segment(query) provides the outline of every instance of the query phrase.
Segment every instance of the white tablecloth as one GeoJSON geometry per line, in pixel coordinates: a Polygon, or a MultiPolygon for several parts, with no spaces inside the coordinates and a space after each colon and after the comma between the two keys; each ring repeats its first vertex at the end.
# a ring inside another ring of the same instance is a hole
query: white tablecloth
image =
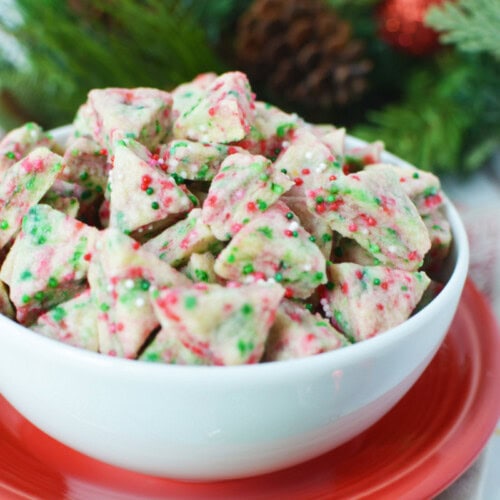
{"type": "MultiPolygon", "coordinates": [[[[488,298],[500,323],[500,152],[490,166],[466,179],[444,179],[443,182],[446,192],[456,205],[460,212],[468,232],[471,252],[470,276],[478,287],[488,298]]],[[[462,475],[457,481],[438,497],[439,500],[500,500],[500,421],[486,448],[471,468],[462,475]]]]}

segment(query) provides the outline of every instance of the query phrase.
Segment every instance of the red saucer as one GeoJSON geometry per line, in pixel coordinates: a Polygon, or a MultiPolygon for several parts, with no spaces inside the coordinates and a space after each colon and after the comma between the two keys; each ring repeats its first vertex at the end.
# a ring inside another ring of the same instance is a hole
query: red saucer
{"type": "Polygon", "coordinates": [[[309,462],[283,471],[250,479],[210,483],[186,483],[141,475],[101,463],[74,451],[50,438],[28,422],[0,396],[0,497],[6,499],[33,496],[44,498],[122,499],[127,498],[284,498],[381,498],[421,498],[434,496],[456,479],[471,463],[480,452],[494,428],[500,414],[498,387],[500,380],[500,334],[490,307],[471,282],[467,282],[456,317],[444,342],[431,364],[411,390],[393,410],[368,430],[342,447],[309,462]]]}

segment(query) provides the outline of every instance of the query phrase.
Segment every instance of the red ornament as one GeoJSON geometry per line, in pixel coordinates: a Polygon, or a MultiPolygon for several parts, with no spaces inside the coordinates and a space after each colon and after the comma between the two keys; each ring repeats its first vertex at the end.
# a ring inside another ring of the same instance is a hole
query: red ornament
{"type": "Polygon", "coordinates": [[[438,34],[433,30],[424,25],[424,20],[429,8],[433,5],[437,5],[443,2],[443,0],[384,0],[377,10],[377,16],[379,23],[379,35],[386,42],[400,50],[416,56],[426,55],[432,53],[439,47],[438,34]]]}

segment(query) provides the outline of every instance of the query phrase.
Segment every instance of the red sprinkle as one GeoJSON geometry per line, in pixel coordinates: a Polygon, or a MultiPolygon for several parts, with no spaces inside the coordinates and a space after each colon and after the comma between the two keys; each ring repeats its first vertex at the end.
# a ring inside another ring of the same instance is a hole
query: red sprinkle
{"type": "Polygon", "coordinates": [[[294,181],[297,186],[299,186],[303,184],[303,179],[299,177],[300,178],[296,178],[294,181]]]}
{"type": "Polygon", "coordinates": [[[288,286],[285,290],[285,295],[284,293],[285,298],[293,298],[293,290],[291,290],[288,286]]]}
{"type": "Polygon", "coordinates": [[[351,223],[348,227],[349,231],[354,232],[356,232],[358,228],[356,224],[355,223],[351,223]]]}
{"type": "Polygon", "coordinates": [[[257,207],[255,203],[251,201],[247,203],[247,210],[251,212],[255,212],[257,209],[257,207]]]}
{"type": "Polygon", "coordinates": [[[356,270],[355,274],[358,279],[362,279],[363,275],[363,273],[360,269],[356,270]]]}
{"type": "Polygon", "coordinates": [[[411,261],[417,260],[418,259],[418,255],[416,251],[413,251],[408,254],[408,259],[411,261]]]}
{"type": "Polygon", "coordinates": [[[371,216],[369,216],[365,214],[360,214],[360,216],[367,225],[372,227],[377,225],[377,221],[371,216]]]}
{"type": "Polygon", "coordinates": [[[215,195],[210,195],[206,200],[207,205],[213,207],[216,205],[217,201],[217,196],[215,195]]]}
{"type": "Polygon", "coordinates": [[[377,303],[376,305],[377,309],[381,311],[384,310],[384,305],[380,303],[377,303]]]}
{"type": "Polygon", "coordinates": [[[333,175],[332,174],[329,178],[330,181],[334,181],[337,180],[337,176],[333,175]]]}
{"type": "Polygon", "coordinates": [[[135,241],[134,241],[132,245],[132,246],[134,250],[138,250],[140,247],[141,246],[139,242],[135,241]]]}
{"type": "Polygon", "coordinates": [[[141,187],[140,185],[141,190],[145,191],[150,185],[152,182],[152,178],[148,175],[143,175],[141,181],[141,187]]]}
{"type": "Polygon", "coordinates": [[[285,236],[290,237],[294,236],[293,235],[293,232],[291,230],[287,229],[284,232],[285,236]]]}
{"type": "Polygon", "coordinates": [[[99,154],[103,156],[107,156],[108,154],[108,153],[107,149],[103,148],[99,151],[99,154]]]}
{"type": "Polygon", "coordinates": [[[307,168],[303,168],[305,169],[301,169],[303,170],[301,171],[303,175],[308,175],[310,174],[310,170],[307,168]]]}
{"type": "Polygon", "coordinates": [[[326,204],[323,202],[321,202],[316,205],[315,209],[317,213],[324,213],[326,210],[326,204]]]}
{"type": "Polygon", "coordinates": [[[260,280],[260,279],[264,280],[266,279],[266,275],[262,272],[258,271],[259,272],[254,272],[252,275],[256,281],[260,280]]]}
{"type": "Polygon", "coordinates": [[[425,203],[426,207],[431,208],[439,205],[442,203],[442,199],[440,195],[438,194],[434,194],[436,195],[427,196],[429,197],[425,198],[425,203]]]}
{"type": "Polygon", "coordinates": [[[214,116],[215,114],[215,109],[214,107],[210,107],[208,110],[208,114],[211,116],[214,116]]]}
{"type": "Polygon", "coordinates": [[[336,201],[331,203],[329,209],[331,211],[338,211],[340,207],[340,206],[344,204],[344,201],[341,199],[337,199],[336,201]]]}
{"type": "Polygon", "coordinates": [[[92,257],[92,254],[90,253],[88,253],[84,255],[83,259],[86,261],[90,261],[92,257]]]}
{"type": "Polygon", "coordinates": [[[238,152],[238,148],[237,148],[233,146],[229,146],[228,149],[228,155],[234,154],[238,152]]]}
{"type": "Polygon", "coordinates": [[[388,283],[386,282],[382,282],[380,285],[380,286],[383,290],[387,290],[388,288],[388,283]]]}
{"type": "Polygon", "coordinates": [[[349,290],[349,286],[347,282],[344,282],[341,286],[341,290],[343,294],[347,295],[349,290]]]}

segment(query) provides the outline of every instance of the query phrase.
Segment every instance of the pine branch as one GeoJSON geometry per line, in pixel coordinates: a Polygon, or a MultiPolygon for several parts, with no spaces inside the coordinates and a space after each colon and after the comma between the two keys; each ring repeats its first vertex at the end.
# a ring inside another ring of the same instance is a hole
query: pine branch
{"type": "Polygon", "coordinates": [[[470,69],[466,66],[453,62],[443,61],[438,68],[429,68],[422,70],[412,78],[403,101],[399,104],[388,106],[380,111],[371,112],[368,116],[369,124],[360,126],[354,129],[353,134],[370,141],[380,139],[385,142],[387,149],[420,168],[441,172],[458,170],[463,165],[462,150],[467,133],[476,122],[476,115],[463,109],[459,100],[459,93],[467,84],[471,77],[470,69]]]}
{"type": "Polygon", "coordinates": [[[426,18],[426,24],[436,30],[442,32],[441,39],[442,43],[456,44],[459,49],[465,52],[486,52],[500,58],[500,2],[496,0],[459,0],[457,1],[448,1],[442,5],[431,7],[426,18]]]}
{"type": "Polygon", "coordinates": [[[114,86],[132,87],[147,86],[170,88],[204,71],[221,71],[223,66],[207,42],[204,31],[189,10],[177,0],[144,0],[140,2],[133,0],[48,0],[34,2],[30,0],[17,0],[16,5],[24,22],[17,24],[7,23],[0,15],[0,29],[16,37],[27,55],[29,64],[21,68],[14,68],[0,60],[0,89],[10,92],[18,102],[23,103],[28,114],[45,126],[56,126],[71,120],[79,104],[84,101],[88,90],[95,87],[114,86]]]}

